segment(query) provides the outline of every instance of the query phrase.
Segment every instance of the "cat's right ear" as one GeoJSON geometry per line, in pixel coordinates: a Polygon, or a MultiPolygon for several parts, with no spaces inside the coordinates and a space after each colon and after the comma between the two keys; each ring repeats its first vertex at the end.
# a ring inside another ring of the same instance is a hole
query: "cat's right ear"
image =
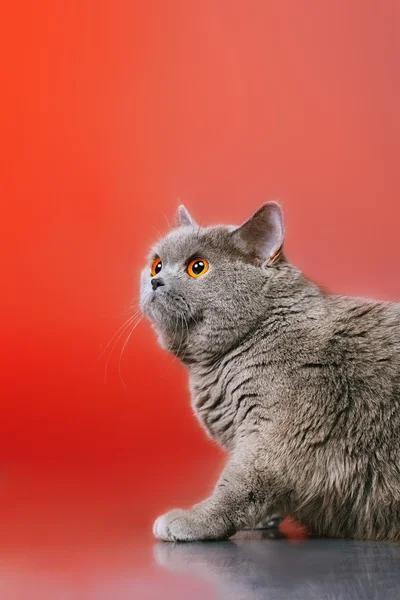
{"type": "Polygon", "coordinates": [[[178,207],[176,219],[179,226],[195,226],[196,224],[194,220],[191,216],[189,212],[185,207],[183,204],[178,207]]]}
{"type": "Polygon", "coordinates": [[[246,254],[258,263],[270,265],[276,262],[279,258],[282,249],[284,238],[284,232],[283,215],[282,210],[278,203],[274,202],[268,202],[259,208],[255,214],[237,229],[233,231],[232,235],[235,242],[246,254]]]}

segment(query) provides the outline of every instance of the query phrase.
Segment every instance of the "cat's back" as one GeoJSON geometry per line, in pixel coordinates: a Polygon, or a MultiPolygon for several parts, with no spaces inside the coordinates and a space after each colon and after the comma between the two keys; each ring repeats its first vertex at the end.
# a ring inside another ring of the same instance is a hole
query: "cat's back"
{"type": "Polygon", "coordinates": [[[393,302],[380,302],[366,299],[336,296],[332,296],[329,300],[330,308],[326,331],[332,350],[337,352],[347,362],[358,368],[362,367],[374,371],[384,370],[382,371],[398,370],[400,366],[400,304],[393,302]]]}
{"type": "Polygon", "coordinates": [[[379,362],[381,369],[400,369],[400,303],[392,302],[381,302],[368,299],[335,295],[325,295],[318,304],[314,303],[304,309],[305,315],[291,319],[291,325],[285,326],[290,320],[290,311],[284,318],[281,338],[275,349],[283,364],[286,358],[292,362],[293,367],[312,364],[347,370],[349,374],[361,368],[371,370],[379,362]]]}
{"type": "Polygon", "coordinates": [[[324,308],[314,322],[310,322],[300,331],[291,336],[289,347],[282,348],[280,355],[284,364],[286,355],[290,364],[288,383],[290,390],[300,394],[302,389],[311,393],[335,398],[343,393],[343,389],[350,390],[354,397],[362,397],[364,402],[370,401],[387,401],[400,403],[400,304],[392,302],[379,302],[361,298],[327,295],[324,299],[324,308]]]}

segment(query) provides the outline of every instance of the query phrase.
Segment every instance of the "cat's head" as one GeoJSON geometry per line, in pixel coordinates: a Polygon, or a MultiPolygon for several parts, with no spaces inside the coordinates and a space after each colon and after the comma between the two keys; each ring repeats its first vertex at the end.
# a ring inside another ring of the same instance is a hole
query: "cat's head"
{"type": "Polygon", "coordinates": [[[269,282],[284,260],[282,250],[284,231],[282,211],[277,203],[270,202],[263,205],[253,216],[240,226],[221,226],[199,227],[182,205],[178,210],[177,226],[155,245],[150,254],[148,262],[141,275],[141,309],[150,320],[158,335],[162,345],[188,361],[208,357],[222,352],[248,333],[265,312],[265,301],[269,282]]]}

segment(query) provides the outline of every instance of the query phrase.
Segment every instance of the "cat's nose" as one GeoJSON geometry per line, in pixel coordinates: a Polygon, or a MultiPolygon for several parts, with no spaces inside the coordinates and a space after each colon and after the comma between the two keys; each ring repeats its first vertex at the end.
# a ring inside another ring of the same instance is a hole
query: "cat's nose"
{"type": "Polygon", "coordinates": [[[154,292],[159,286],[164,286],[165,284],[164,280],[160,277],[156,277],[158,278],[152,278],[151,280],[151,284],[154,292]]]}

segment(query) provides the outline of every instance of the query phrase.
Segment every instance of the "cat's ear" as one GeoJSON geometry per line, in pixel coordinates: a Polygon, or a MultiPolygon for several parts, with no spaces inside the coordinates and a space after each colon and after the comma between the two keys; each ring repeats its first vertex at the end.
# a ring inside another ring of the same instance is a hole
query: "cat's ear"
{"type": "Polygon", "coordinates": [[[278,259],[281,251],[284,239],[284,230],[283,215],[281,207],[275,202],[268,202],[259,208],[255,214],[237,229],[231,233],[235,242],[244,252],[259,262],[270,265],[278,259]]]}
{"type": "Polygon", "coordinates": [[[184,205],[180,205],[178,208],[176,218],[177,222],[179,226],[192,226],[196,225],[195,221],[193,219],[187,209],[186,209],[184,205]]]}

